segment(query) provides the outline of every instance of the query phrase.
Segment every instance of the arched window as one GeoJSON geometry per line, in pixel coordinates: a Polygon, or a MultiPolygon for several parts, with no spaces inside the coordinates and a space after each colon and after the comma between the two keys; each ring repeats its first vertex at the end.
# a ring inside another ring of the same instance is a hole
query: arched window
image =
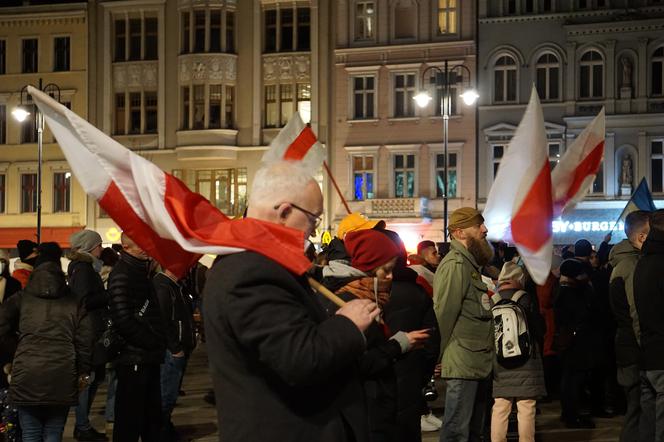
{"type": "Polygon", "coordinates": [[[664,47],[659,47],[653,54],[651,65],[651,72],[652,96],[660,96],[664,95],[664,47]]]}
{"type": "Polygon", "coordinates": [[[594,50],[590,50],[581,56],[579,78],[579,96],[581,99],[602,98],[604,94],[603,92],[604,82],[604,62],[600,53],[594,50]]]}
{"type": "Polygon", "coordinates": [[[516,102],[517,98],[517,66],[516,61],[510,56],[504,55],[498,58],[494,66],[494,103],[503,103],[516,102]]]}
{"type": "Polygon", "coordinates": [[[551,53],[545,53],[538,58],[536,66],[536,85],[538,94],[541,100],[556,100],[560,98],[560,63],[557,57],[551,53]]]}

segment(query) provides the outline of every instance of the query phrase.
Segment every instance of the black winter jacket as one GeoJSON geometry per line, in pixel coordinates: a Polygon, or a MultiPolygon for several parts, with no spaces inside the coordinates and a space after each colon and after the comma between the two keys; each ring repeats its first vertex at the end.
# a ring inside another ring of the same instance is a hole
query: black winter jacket
{"type": "Polygon", "coordinates": [[[74,405],[78,403],[78,376],[90,373],[91,343],[92,332],[90,319],[85,314],[85,308],[66,286],[65,277],[58,263],[46,262],[36,267],[23,291],[12,297],[0,307],[0,336],[4,336],[17,329],[19,333],[19,341],[12,368],[12,381],[10,387],[10,400],[15,405],[74,405]]]}
{"type": "Polygon", "coordinates": [[[167,343],[167,348],[172,354],[176,354],[182,351],[188,355],[192,352],[196,344],[193,321],[193,313],[191,299],[188,293],[184,292],[182,285],[174,281],[165,274],[161,272],[154,276],[152,281],[159,303],[161,310],[165,328],[167,343]]]}
{"type": "Polygon", "coordinates": [[[122,251],[120,255],[120,259],[109,275],[108,288],[110,313],[113,326],[120,336],[125,339],[126,343],[115,363],[119,365],[158,364],[163,362],[166,341],[161,313],[156,296],[152,287],[148,260],[141,260],[122,251]]]}
{"type": "Polygon", "coordinates": [[[220,440],[231,442],[270,440],[284,442],[316,441],[321,442],[368,441],[367,420],[364,400],[355,362],[365,349],[365,341],[357,327],[348,319],[339,315],[328,318],[304,278],[291,273],[274,261],[252,252],[243,252],[222,257],[209,271],[204,291],[204,321],[209,352],[211,373],[216,393],[220,440]]]}
{"type": "Polygon", "coordinates": [[[664,233],[652,229],[642,249],[642,256],[636,265],[634,277],[634,294],[641,332],[641,346],[643,358],[643,370],[664,370],[664,326],[662,315],[664,307],[664,233]]]}

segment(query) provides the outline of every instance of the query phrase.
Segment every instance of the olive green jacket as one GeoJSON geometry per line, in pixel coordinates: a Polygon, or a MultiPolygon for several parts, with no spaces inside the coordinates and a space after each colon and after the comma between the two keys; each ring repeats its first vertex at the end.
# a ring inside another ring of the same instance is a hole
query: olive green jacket
{"type": "Polygon", "coordinates": [[[442,378],[483,379],[491,374],[494,355],[494,327],[490,301],[487,291],[487,287],[482,281],[478,263],[461,242],[452,239],[450,250],[438,267],[434,279],[433,293],[435,311],[441,336],[442,378]]]}

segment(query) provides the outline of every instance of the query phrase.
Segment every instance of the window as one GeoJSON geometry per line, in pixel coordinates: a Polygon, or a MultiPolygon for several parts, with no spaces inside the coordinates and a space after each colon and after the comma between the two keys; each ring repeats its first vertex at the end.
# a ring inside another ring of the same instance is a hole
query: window
{"type": "Polygon", "coordinates": [[[0,75],[6,74],[6,41],[4,40],[0,40],[0,75]]]}
{"type": "Polygon", "coordinates": [[[529,13],[529,14],[534,12],[534,0],[524,0],[524,7],[525,13],[529,13]]]}
{"type": "Polygon", "coordinates": [[[212,84],[207,86],[207,91],[205,85],[194,85],[192,92],[192,87],[188,86],[182,87],[182,121],[181,126],[183,130],[187,130],[191,129],[198,130],[230,128],[234,127],[234,86],[227,86],[220,84],[212,84]],[[190,101],[193,97],[193,103],[190,101]]]}
{"type": "Polygon", "coordinates": [[[293,89],[292,85],[288,84],[281,84],[280,87],[280,122],[281,126],[285,126],[293,114],[294,110],[293,105],[293,89]]]}
{"type": "Polygon", "coordinates": [[[53,212],[70,212],[71,172],[56,172],[53,176],[53,212]]]}
{"type": "Polygon", "coordinates": [[[157,133],[157,107],[158,101],[156,92],[144,92],[145,124],[144,133],[157,133]]]}
{"type": "Polygon", "coordinates": [[[603,97],[603,60],[599,52],[592,50],[587,52],[581,57],[580,66],[580,74],[579,97],[583,99],[595,98],[599,98],[603,97]]]}
{"type": "Polygon", "coordinates": [[[375,1],[357,1],[355,11],[355,41],[368,40],[373,40],[375,37],[375,25],[376,21],[375,5],[375,1]]]}
{"type": "Polygon", "coordinates": [[[117,93],[115,97],[115,134],[125,134],[125,117],[126,113],[125,100],[125,93],[117,93]]]}
{"type": "Polygon", "coordinates": [[[36,105],[32,104],[27,104],[26,109],[30,114],[26,120],[21,123],[21,143],[37,143],[36,124],[35,118],[36,112],[36,105]]]}
{"type": "Polygon", "coordinates": [[[592,186],[591,193],[594,194],[603,194],[604,192],[604,185],[603,162],[601,162],[599,168],[592,186]]]}
{"type": "Polygon", "coordinates": [[[395,74],[394,79],[395,88],[394,117],[411,117],[415,116],[414,107],[414,102],[413,98],[415,94],[415,74],[395,74]]]}
{"type": "Polygon", "coordinates": [[[235,52],[235,13],[232,11],[226,11],[226,52],[232,53],[235,52]]]}
{"type": "Polygon", "coordinates": [[[205,85],[194,85],[193,88],[193,129],[205,129],[205,85]]]}
{"type": "MultiPolygon", "coordinates": [[[[434,110],[434,115],[441,116],[442,114],[441,104],[444,97],[444,79],[442,74],[436,72],[436,76],[431,79],[431,84],[435,84],[435,91],[432,103],[434,110]]],[[[449,115],[456,115],[457,113],[458,90],[456,84],[450,85],[449,98],[450,101],[448,109],[449,115]]],[[[453,73],[450,73],[450,77],[457,74],[453,73]]],[[[449,103],[443,103],[443,105],[447,105],[449,103]]],[[[450,81],[453,81],[451,77],[450,81]]]]}
{"type": "Polygon", "coordinates": [[[542,6],[542,12],[553,12],[553,7],[552,0],[543,0],[541,4],[542,6]]]}
{"type": "Polygon", "coordinates": [[[453,34],[457,34],[457,0],[438,0],[438,32],[440,35],[453,34]]]}
{"type": "Polygon", "coordinates": [[[651,72],[652,96],[660,96],[664,95],[664,47],[659,47],[653,54],[651,65],[651,72]]]}
{"type": "Polygon", "coordinates": [[[398,198],[410,198],[414,197],[415,191],[415,154],[398,154],[394,156],[394,195],[398,198]]]}
{"type": "MultiPolygon", "coordinates": [[[[142,18],[121,18],[115,20],[114,34],[114,53],[116,62],[126,61],[149,60],[156,60],[158,57],[158,21],[156,17],[146,17],[142,18]]],[[[183,49],[189,44],[182,38],[183,49]]],[[[185,25],[183,16],[183,26],[185,25]]]]}
{"type": "Polygon", "coordinates": [[[55,37],[54,40],[54,71],[70,71],[70,37],[55,37]]]}
{"type": "Polygon", "coordinates": [[[204,196],[214,205],[227,215],[232,216],[242,215],[246,207],[247,197],[247,173],[246,168],[238,168],[234,169],[200,170],[195,171],[195,175],[194,190],[204,196]]]}
{"type": "Polygon", "coordinates": [[[297,102],[297,110],[305,123],[307,123],[310,121],[311,111],[311,85],[307,83],[298,83],[297,86],[297,94],[296,98],[297,102]]]}
{"type": "Polygon", "coordinates": [[[205,52],[205,38],[206,12],[203,10],[198,10],[194,12],[194,52],[205,52]]]}
{"type": "Polygon", "coordinates": [[[222,110],[222,85],[209,85],[209,128],[221,128],[222,110]]]}
{"type": "Polygon", "coordinates": [[[181,127],[185,130],[190,129],[189,116],[190,118],[190,90],[189,86],[183,86],[182,89],[182,101],[183,105],[182,110],[182,123],[181,127]]]}
{"type": "Polygon", "coordinates": [[[5,213],[6,211],[5,205],[6,201],[6,175],[4,174],[0,174],[0,213],[5,213]]]}
{"type": "Polygon", "coordinates": [[[22,42],[22,73],[34,73],[38,72],[38,39],[23,39],[22,42]]]}
{"type": "Polygon", "coordinates": [[[507,15],[513,15],[517,13],[517,0],[506,0],[506,9],[507,15]]]}
{"type": "Polygon", "coordinates": [[[269,128],[273,127],[277,127],[279,120],[279,114],[277,106],[277,85],[266,85],[265,88],[265,127],[269,128]]]}
{"type": "Polygon", "coordinates": [[[560,64],[556,56],[550,53],[546,53],[539,57],[536,66],[536,84],[538,95],[542,101],[560,99],[559,91],[560,71],[560,64]]]}
{"type": "Polygon", "coordinates": [[[664,140],[658,140],[651,143],[651,188],[653,192],[661,193],[664,192],[664,140]]]}
{"type": "Polygon", "coordinates": [[[409,0],[401,0],[396,3],[394,10],[394,35],[396,39],[407,39],[416,37],[417,11],[417,7],[409,0]]]}
{"type": "Polygon", "coordinates": [[[266,85],[264,98],[265,108],[265,128],[282,127],[287,124],[297,106],[297,110],[303,112],[303,119],[306,119],[306,113],[310,113],[311,87],[309,83],[266,85]]]}
{"type": "Polygon", "coordinates": [[[234,115],[235,91],[235,86],[226,86],[225,107],[225,119],[222,125],[226,128],[231,128],[235,127],[234,121],[235,121],[234,115]]]}
{"type": "Polygon", "coordinates": [[[29,213],[37,211],[37,195],[38,191],[37,186],[37,173],[27,173],[20,176],[21,182],[21,213],[29,213]]]}
{"type": "Polygon", "coordinates": [[[156,60],[158,52],[158,23],[157,18],[145,18],[144,52],[144,60],[156,60]]]}
{"type": "Polygon", "coordinates": [[[265,38],[264,44],[265,52],[310,51],[310,8],[303,8],[285,7],[277,10],[275,9],[266,10],[264,14],[265,38]]]}
{"type": "Polygon", "coordinates": [[[129,93],[129,102],[130,106],[129,111],[129,134],[137,134],[141,132],[141,95],[140,91],[135,93],[129,93]]]}
{"type": "Polygon", "coordinates": [[[181,53],[190,53],[190,33],[191,29],[190,20],[190,12],[182,12],[181,18],[182,22],[182,26],[181,27],[182,31],[181,36],[181,53]]]}
{"type": "Polygon", "coordinates": [[[369,155],[367,156],[359,156],[352,156],[353,174],[353,194],[355,200],[360,200],[371,199],[375,197],[374,190],[374,157],[369,155]]]}
{"type": "Polygon", "coordinates": [[[560,160],[561,154],[561,147],[560,143],[554,142],[556,143],[548,143],[548,152],[550,167],[551,170],[553,170],[560,160]]]}
{"type": "Polygon", "coordinates": [[[4,105],[0,105],[0,144],[6,144],[7,119],[6,109],[6,105],[2,104],[4,105]]]}
{"type": "MultiPolygon", "coordinates": [[[[458,176],[457,169],[457,154],[448,152],[449,164],[448,163],[447,174],[448,185],[449,191],[447,197],[450,198],[457,198],[457,192],[458,176]]],[[[436,154],[435,172],[436,182],[436,197],[440,198],[444,197],[445,193],[444,179],[445,175],[444,171],[445,167],[445,154],[436,154]]]]}
{"type": "Polygon", "coordinates": [[[364,76],[360,77],[352,77],[353,87],[353,119],[371,119],[375,117],[374,103],[375,95],[375,78],[372,76],[364,76]]]}
{"type": "Polygon", "coordinates": [[[494,67],[494,103],[505,103],[516,102],[517,98],[517,69],[515,60],[511,56],[504,55],[497,60],[494,67]]]}
{"type": "Polygon", "coordinates": [[[222,22],[221,24],[222,16],[222,10],[211,10],[210,13],[210,35],[209,52],[221,52],[221,48],[222,22]]]}
{"type": "Polygon", "coordinates": [[[492,145],[492,162],[493,178],[495,179],[501,161],[503,157],[506,146],[502,145],[492,145]]]}

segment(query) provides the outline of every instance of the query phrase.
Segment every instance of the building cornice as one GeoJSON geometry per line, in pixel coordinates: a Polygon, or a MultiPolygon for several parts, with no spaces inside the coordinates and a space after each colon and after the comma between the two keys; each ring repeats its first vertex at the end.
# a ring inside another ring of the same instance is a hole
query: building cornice
{"type": "Polygon", "coordinates": [[[664,30],[664,19],[652,19],[648,20],[632,20],[619,22],[584,24],[575,24],[565,25],[564,28],[568,36],[572,37],[575,36],[601,34],[607,34],[633,32],[660,32],[664,30]]]}
{"type": "Polygon", "coordinates": [[[147,6],[150,7],[165,5],[167,0],[125,0],[123,1],[103,2],[98,4],[103,8],[110,10],[130,10],[134,8],[138,8],[147,6]]]}
{"type": "Polygon", "coordinates": [[[460,41],[437,42],[427,43],[417,43],[411,44],[367,46],[348,48],[340,48],[334,49],[334,54],[338,56],[343,55],[368,54],[382,54],[386,52],[392,53],[396,51],[428,50],[437,49],[475,49],[475,42],[472,40],[462,40],[460,41]]]}
{"type": "Polygon", "coordinates": [[[64,11],[41,12],[30,12],[10,14],[0,14],[0,28],[19,28],[33,26],[68,25],[85,24],[87,15],[86,10],[62,10],[64,11]]]}
{"type": "MultiPolygon", "coordinates": [[[[625,128],[638,128],[657,127],[661,127],[664,117],[664,113],[643,113],[639,114],[622,114],[606,115],[606,126],[616,128],[616,127],[625,128]]],[[[562,118],[569,129],[583,129],[594,118],[594,114],[589,116],[571,116],[562,118]]]]}
{"type": "MultiPolygon", "coordinates": [[[[545,14],[512,16],[483,18],[479,19],[479,24],[523,23],[528,22],[551,21],[562,21],[571,19],[586,18],[599,18],[604,17],[608,19],[624,14],[625,9],[609,9],[605,10],[582,11],[572,12],[565,12],[545,14]]],[[[660,6],[641,8],[638,11],[646,15],[656,12],[664,12],[664,7],[660,6]]],[[[578,26],[588,27],[588,24],[579,24],[578,26]]],[[[616,25],[621,22],[611,22],[610,24],[616,25]]]]}

